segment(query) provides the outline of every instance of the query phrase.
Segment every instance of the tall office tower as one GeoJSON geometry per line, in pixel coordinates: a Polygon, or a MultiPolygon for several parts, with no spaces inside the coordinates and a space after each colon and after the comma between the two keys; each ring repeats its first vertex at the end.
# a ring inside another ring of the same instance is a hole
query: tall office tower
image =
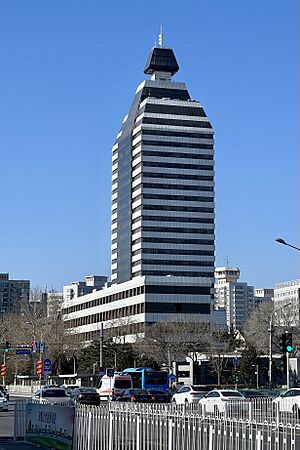
{"type": "Polygon", "coordinates": [[[213,286],[214,274],[214,150],[213,129],[200,102],[192,100],[184,83],[173,81],[172,77],[178,72],[179,68],[172,48],[155,47],[151,51],[144,72],[152,78],[144,81],[138,86],[131,108],[124,120],[113,147],[112,165],[112,282],[120,284],[139,276],[165,276],[202,278],[207,280],[207,286],[213,286]]]}

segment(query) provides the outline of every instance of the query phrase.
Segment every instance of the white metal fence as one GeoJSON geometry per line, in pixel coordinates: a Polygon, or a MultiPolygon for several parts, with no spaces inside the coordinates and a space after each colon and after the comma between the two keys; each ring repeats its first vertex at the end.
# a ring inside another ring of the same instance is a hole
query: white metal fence
{"type": "MultiPolygon", "coordinates": [[[[248,408],[241,410],[227,408],[225,413],[208,413],[194,405],[189,406],[138,404],[124,404],[115,402],[98,407],[76,406],[73,450],[300,450],[300,426],[299,419],[292,414],[273,411],[271,400],[263,400],[248,401],[248,408]]],[[[25,412],[27,399],[16,401],[15,412],[15,437],[25,437],[25,412]]]]}

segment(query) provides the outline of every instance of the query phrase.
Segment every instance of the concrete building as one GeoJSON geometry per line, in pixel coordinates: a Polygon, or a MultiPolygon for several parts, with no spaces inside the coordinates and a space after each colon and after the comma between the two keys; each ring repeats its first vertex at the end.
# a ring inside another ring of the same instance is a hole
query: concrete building
{"type": "Polygon", "coordinates": [[[249,315],[249,311],[253,309],[255,301],[254,291],[254,287],[242,282],[238,282],[240,275],[240,271],[238,268],[221,267],[216,268],[215,275],[216,280],[215,287],[215,293],[216,309],[223,308],[226,310],[226,322],[229,329],[238,330],[242,329],[249,315]]]}
{"type": "Polygon", "coordinates": [[[108,278],[107,276],[90,275],[85,277],[85,281],[79,281],[71,282],[71,284],[63,287],[63,299],[67,301],[86,295],[92,292],[100,290],[106,285],[108,278]]]}
{"type": "Polygon", "coordinates": [[[111,285],[97,292],[81,297],[72,294],[71,290],[64,290],[63,316],[72,332],[84,333],[86,340],[94,339],[99,333],[101,321],[106,328],[124,324],[128,337],[144,331],[145,324],[166,320],[183,321],[222,321],[224,327],[224,315],[213,308],[214,298],[214,242],[215,238],[214,191],[214,131],[200,103],[192,99],[184,83],[172,79],[179,69],[173,50],[161,47],[152,48],[144,72],[152,79],[143,81],[138,87],[131,107],[123,122],[112,149],[112,236],[111,285]]]}
{"type": "Polygon", "coordinates": [[[274,300],[274,289],[266,288],[256,288],[255,290],[254,307],[256,307],[265,302],[272,301],[274,300]]]}
{"type": "Polygon", "coordinates": [[[9,273],[0,273],[0,314],[10,313],[18,311],[21,303],[25,301],[27,302],[29,301],[30,287],[30,280],[9,280],[9,273]]]}
{"type": "Polygon", "coordinates": [[[275,285],[274,294],[274,310],[281,312],[277,316],[280,321],[280,325],[295,326],[299,326],[300,322],[300,315],[299,311],[300,307],[300,279],[279,283],[275,285]]]}

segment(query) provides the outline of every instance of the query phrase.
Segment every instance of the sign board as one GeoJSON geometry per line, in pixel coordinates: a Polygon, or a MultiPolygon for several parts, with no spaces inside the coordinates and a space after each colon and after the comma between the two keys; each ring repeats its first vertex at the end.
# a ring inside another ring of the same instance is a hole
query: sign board
{"type": "Polygon", "coordinates": [[[240,365],[240,359],[238,359],[236,358],[233,362],[233,364],[238,365],[240,365]]]}
{"type": "Polygon", "coordinates": [[[98,375],[102,377],[103,376],[105,375],[105,371],[106,372],[104,367],[99,367],[98,374],[98,375]]]}
{"type": "Polygon", "coordinates": [[[114,371],[115,373],[114,368],[108,368],[107,371],[107,375],[108,377],[113,378],[114,376],[114,371]]]}
{"type": "Polygon", "coordinates": [[[64,450],[72,450],[74,418],[74,413],[75,411],[73,407],[63,407],[56,405],[34,403],[28,403],[26,406],[26,423],[25,434],[26,440],[52,448],[64,450]]]}
{"type": "Polygon", "coordinates": [[[172,373],[169,375],[169,379],[171,383],[175,382],[176,380],[176,375],[172,373]]]}
{"type": "Polygon", "coordinates": [[[29,349],[16,349],[16,355],[29,355],[33,352],[29,349]]]}
{"type": "Polygon", "coordinates": [[[50,359],[45,359],[43,362],[43,370],[44,374],[51,375],[52,373],[52,363],[50,359]]]}

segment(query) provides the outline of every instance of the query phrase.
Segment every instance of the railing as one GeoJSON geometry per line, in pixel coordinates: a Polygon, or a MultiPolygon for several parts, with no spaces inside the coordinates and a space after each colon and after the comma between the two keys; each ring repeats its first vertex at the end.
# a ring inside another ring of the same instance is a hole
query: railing
{"type": "MultiPolygon", "coordinates": [[[[208,412],[198,405],[139,404],[123,403],[115,402],[98,407],[76,406],[73,450],[222,450],[300,450],[300,424],[298,415],[275,408],[271,399],[257,399],[245,403],[248,407],[237,409],[229,404],[223,414],[219,411],[208,412]]],[[[15,407],[15,437],[25,437],[25,411],[27,400],[17,400],[15,407]]]]}

